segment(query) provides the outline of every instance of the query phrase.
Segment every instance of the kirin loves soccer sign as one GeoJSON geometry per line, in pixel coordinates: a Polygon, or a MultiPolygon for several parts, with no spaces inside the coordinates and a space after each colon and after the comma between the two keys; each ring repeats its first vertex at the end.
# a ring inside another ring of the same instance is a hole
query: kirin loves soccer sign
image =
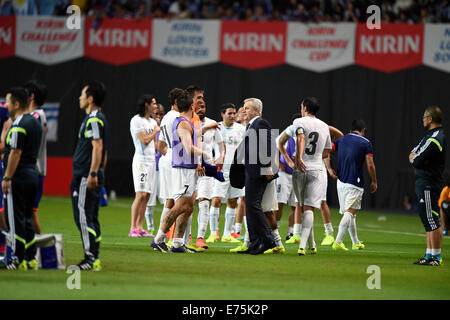
{"type": "Polygon", "coordinates": [[[3,16],[0,20],[0,59],[6,58],[14,55],[15,51],[15,16],[3,16]]]}
{"type": "Polygon", "coordinates": [[[285,63],[286,41],[287,23],[283,22],[253,22],[231,21],[223,21],[221,25],[220,61],[227,64],[248,69],[255,69],[269,67],[279,65],[285,63]]]}
{"type": "Polygon", "coordinates": [[[422,24],[382,24],[380,29],[368,29],[366,24],[358,24],[357,29],[356,49],[355,60],[356,64],[364,66],[373,69],[386,72],[393,72],[421,65],[423,56],[423,46],[424,30],[422,24]]]}
{"type": "Polygon", "coordinates": [[[88,18],[86,22],[85,49],[85,56],[97,60],[115,65],[121,65],[140,61],[150,59],[151,45],[151,19],[143,19],[138,21],[127,19],[103,19],[99,25],[94,19],[88,18]]]}

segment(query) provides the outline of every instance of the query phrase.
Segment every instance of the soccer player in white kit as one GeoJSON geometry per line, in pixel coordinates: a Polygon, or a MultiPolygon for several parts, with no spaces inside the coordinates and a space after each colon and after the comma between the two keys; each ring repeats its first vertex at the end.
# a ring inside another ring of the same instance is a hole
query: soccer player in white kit
{"type": "Polygon", "coordinates": [[[157,122],[149,116],[156,110],[156,100],[153,95],[143,94],[138,101],[137,114],[130,120],[130,131],[135,148],[135,153],[133,159],[132,167],[134,186],[136,195],[131,208],[131,224],[129,237],[149,237],[150,233],[146,230],[142,229],[142,225],[145,213],[146,206],[151,193],[155,192],[156,165],[155,158],[155,147],[156,135],[159,130],[157,122]]]}
{"type": "Polygon", "coordinates": [[[235,121],[236,109],[235,105],[231,103],[226,103],[221,106],[221,114],[223,121],[219,123],[220,127],[220,132],[226,148],[226,153],[223,168],[224,182],[214,181],[214,189],[212,195],[212,204],[210,210],[210,229],[211,233],[207,240],[207,243],[216,242],[218,238],[219,218],[222,199],[227,199],[227,207],[225,213],[225,226],[222,238],[222,242],[232,242],[241,243],[231,235],[231,231],[236,213],[236,209],[238,204],[238,198],[244,196],[244,190],[235,188],[230,185],[229,175],[230,167],[233,161],[234,154],[236,149],[241,142],[245,133],[245,127],[235,121]]]}
{"type": "Polygon", "coordinates": [[[325,197],[323,184],[325,184],[323,172],[326,168],[322,159],[328,157],[332,147],[328,125],[315,117],[320,107],[316,98],[305,98],[301,104],[301,108],[302,118],[296,119],[286,130],[281,136],[278,145],[281,153],[287,159],[290,166],[294,167],[293,176],[292,178],[295,192],[300,206],[303,210],[302,228],[301,237],[298,253],[301,256],[306,255],[305,247],[308,240],[310,251],[313,255],[318,252],[314,240],[313,231],[314,215],[314,208],[320,209],[322,201],[325,197]],[[295,167],[286,152],[284,145],[290,136],[296,139],[296,148],[295,167]]]}
{"type": "MultiPolygon", "coordinates": [[[[208,245],[204,242],[204,238],[209,218],[209,206],[215,182],[215,177],[202,176],[198,178],[197,187],[197,194],[196,198],[198,201],[199,210],[198,219],[198,231],[196,243],[196,247],[207,249],[208,245]]],[[[215,161],[219,168],[221,168],[224,161],[225,153],[225,148],[221,132],[221,129],[211,126],[217,122],[205,116],[206,108],[205,104],[202,104],[197,111],[197,113],[200,119],[202,128],[214,127],[202,133],[202,142],[201,149],[212,155],[213,145],[218,144],[219,155],[216,161],[215,161]]]]}
{"type": "MultiPolygon", "coordinates": [[[[159,138],[160,132],[158,132],[156,136],[155,147],[155,154],[156,172],[155,185],[154,192],[151,193],[147,206],[145,214],[145,217],[147,225],[147,229],[151,235],[153,235],[154,229],[154,220],[153,222],[154,210],[156,205],[156,201],[157,197],[161,204],[165,203],[165,199],[160,198],[160,188],[159,161],[162,155],[157,149],[157,145],[159,142],[159,138]]],[[[161,121],[164,116],[165,111],[164,110],[164,106],[161,104],[157,104],[156,110],[151,116],[156,122],[160,126],[161,121]]]]}

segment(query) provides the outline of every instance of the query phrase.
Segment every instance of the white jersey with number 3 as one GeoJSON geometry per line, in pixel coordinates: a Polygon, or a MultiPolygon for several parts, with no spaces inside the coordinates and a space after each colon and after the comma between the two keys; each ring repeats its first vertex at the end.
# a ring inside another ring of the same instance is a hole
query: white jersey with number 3
{"type": "MultiPolygon", "coordinates": [[[[306,170],[320,170],[324,169],[324,164],[322,158],[322,156],[324,149],[332,149],[329,128],[327,124],[319,119],[307,116],[306,117],[298,118],[294,120],[293,124],[288,127],[285,132],[291,137],[296,140],[297,135],[301,134],[305,134],[305,147],[303,157],[303,161],[306,166],[306,170]]],[[[296,146],[296,155],[298,152],[298,146],[296,146]]]]}

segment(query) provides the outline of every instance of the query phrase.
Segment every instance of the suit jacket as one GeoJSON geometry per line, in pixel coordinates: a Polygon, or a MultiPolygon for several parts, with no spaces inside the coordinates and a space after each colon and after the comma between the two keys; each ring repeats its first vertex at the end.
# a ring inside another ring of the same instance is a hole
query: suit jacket
{"type": "Polygon", "coordinates": [[[269,174],[269,168],[272,167],[272,173],[276,174],[275,179],[278,175],[277,174],[278,168],[275,161],[276,151],[275,137],[272,137],[271,132],[271,127],[268,121],[259,117],[260,118],[255,119],[248,129],[246,131],[243,140],[236,150],[233,163],[230,169],[230,183],[233,187],[240,188],[244,187],[246,176],[256,179],[269,174]]]}

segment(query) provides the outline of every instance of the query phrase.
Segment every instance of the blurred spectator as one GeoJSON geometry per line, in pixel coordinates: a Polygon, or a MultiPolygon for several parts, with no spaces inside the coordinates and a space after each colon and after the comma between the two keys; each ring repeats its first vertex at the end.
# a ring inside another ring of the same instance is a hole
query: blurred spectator
{"type": "Polygon", "coordinates": [[[11,1],[13,14],[18,15],[36,15],[39,13],[38,12],[35,0],[13,0],[11,1]]]}
{"type": "Polygon", "coordinates": [[[264,12],[263,6],[259,5],[255,7],[255,12],[253,17],[253,21],[267,21],[268,19],[267,15],[264,12]]]}
{"type": "Polygon", "coordinates": [[[355,22],[355,23],[359,22],[360,14],[360,10],[354,6],[353,2],[349,1],[347,4],[347,7],[345,11],[344,9],[343,21],[350,22],[355,22]]]}

